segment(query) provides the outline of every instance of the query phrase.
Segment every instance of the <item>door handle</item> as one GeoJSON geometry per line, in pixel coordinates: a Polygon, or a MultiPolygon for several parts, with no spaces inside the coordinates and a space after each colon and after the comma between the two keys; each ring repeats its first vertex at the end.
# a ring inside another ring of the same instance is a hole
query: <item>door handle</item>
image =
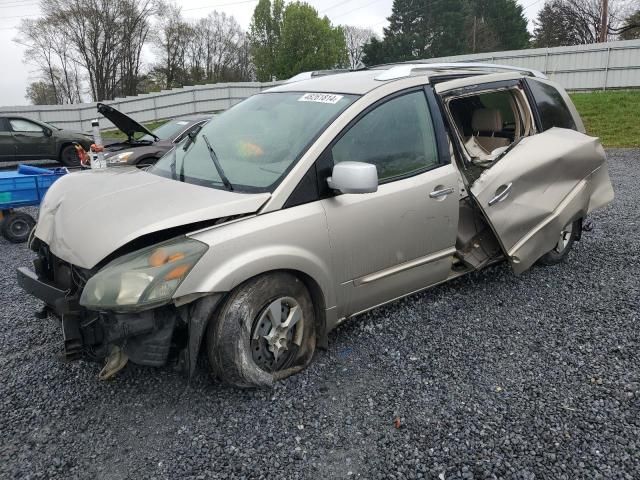
{"type": "Polygon", "coordinates": [[[492,206],[506,199],[511,191],[512,183],[511,181],[509,184],[500,186],[496,191],[495,195],[488,203],[489,206],[492,206]]]}
{"type": "Polygon", "coordinates": [[[429,195],[430,198],[438,198],[446,196],[455,192],[454,187],[448,187],[450,188],[446,188],[432,191],[429,195]]]}

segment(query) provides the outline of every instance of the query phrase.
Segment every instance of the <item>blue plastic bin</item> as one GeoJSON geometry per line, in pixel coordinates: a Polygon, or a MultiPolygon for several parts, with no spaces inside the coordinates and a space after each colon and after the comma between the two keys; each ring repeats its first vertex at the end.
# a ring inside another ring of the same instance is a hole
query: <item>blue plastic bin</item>
{"type": "Polygon", "coordinates": [[[50,186],[59,178],[68,172],[64,169],[37,169],[47,171],[47,173],[42,173],[24,174],[17,172],[0,172],[0,210],[6,210],[21,207],[39,205],[50,186]]]}

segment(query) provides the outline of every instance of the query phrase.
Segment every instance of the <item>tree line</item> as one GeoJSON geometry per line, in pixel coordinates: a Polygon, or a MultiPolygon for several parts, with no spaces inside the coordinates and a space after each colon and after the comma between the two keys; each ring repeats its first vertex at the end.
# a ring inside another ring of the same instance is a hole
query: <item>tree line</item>
{"type": "Polygon", "coordinates": [[[25,61],[36,66],[38,79],[27,87],[26,97],[34,104],[78,103],[89,98],[95,101],[188,85],[217,82],[285,79],[303,71],[342,68],[354,69],[364,66],[398,61],[483,52],[594,43],[604,34],[609,39],[640,39],[640,10],[637,0],[610,0],[607,25],[602,25],[602,0],[546,0],[535,21],[533,36],[528,32],[525,8],[515,0],[394,0],[387,26],[379,38],[372,29],[335,25],[310,5],[302,1],[258,0],[248,31],[244,31],[234,17],[216,11],[198,20],[186,19],[178,6],[165,0],[40,0],[41,18],[22,21],[16,41],[26,46],[25,61]]]}

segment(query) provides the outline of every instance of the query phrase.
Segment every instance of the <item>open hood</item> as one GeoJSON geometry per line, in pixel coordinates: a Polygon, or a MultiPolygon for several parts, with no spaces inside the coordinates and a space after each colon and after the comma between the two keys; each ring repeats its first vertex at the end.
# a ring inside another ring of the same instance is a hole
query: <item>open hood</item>
{"type": "Polygon", "coordinates": [[[97,111],[101,114],[116,126],[120,130],[127,135],[128,139],[132,140],[135,133],[140,133],[147,134],[158,140],[160,139],[150,131],[148,129],[125,114],[108,105],[101,103],[97,103],[97,111]]]}
{"type": "Polygon", "coordinates": [[[270,197],[270,193],[248,194],[238,193],[185,183],[154,175],[135,168],[114,168],[102,170],[94,170],[65,175],[51,186],[41,206],[35,236],[46,243],[56,256],[76,266],[90,269],[117,249],[144,235],[180,226],[231,216],[255,213],[270,197]]]}

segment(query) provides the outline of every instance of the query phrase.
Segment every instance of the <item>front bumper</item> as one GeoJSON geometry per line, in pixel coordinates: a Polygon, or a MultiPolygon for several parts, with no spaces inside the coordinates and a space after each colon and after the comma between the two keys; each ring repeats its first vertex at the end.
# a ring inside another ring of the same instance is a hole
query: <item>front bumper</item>
{"type": "Polygon", "coordinates": [[[66,291],[60,289],[48,282],[39,278],[37,274],[28,268],[22,267],[17,269],[17,279],[20,287],[33,296],[45,302],[50,309],[59,316],[66,314],[71,313],[73,308],[77,310],[79,306],[76,302],[72,301],[66,297],[66,291]]]}
{"type": "Polygon", "coordinates": [[[109,353],[112,346],[117,345],[125,352],[130,360],[140,365],[159,366],[166,364],[172,349],[180,352],[181,331],[186,331],[186,325],[182,320],[177,308],[169,306],[161,307],[143,312],[122,314],[113,312],[98,312],[89,310],[78,304],[80,292],[73,295],[67,290],[62,290],[26,267],[17,269],[18,284],[28,293],[45,302],[47,310],[61,320],[65,357],[70,360],[86,357],[96,360],[104,359],[109,353]]]}

